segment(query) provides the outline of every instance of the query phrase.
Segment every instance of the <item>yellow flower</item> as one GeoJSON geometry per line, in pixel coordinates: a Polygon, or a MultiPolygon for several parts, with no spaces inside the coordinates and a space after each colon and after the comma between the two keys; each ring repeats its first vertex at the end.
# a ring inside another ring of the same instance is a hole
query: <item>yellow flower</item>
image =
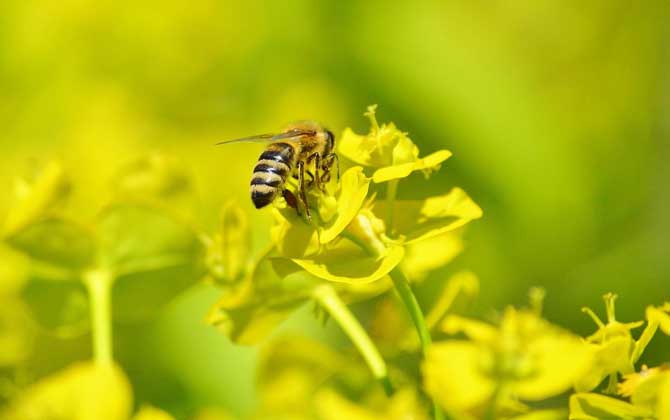
{"type": "Polygon", "coordinates": [[[568,390],[589,364],[591,355],[586,347],[578,337],[547,322],[534,310],[519,310],[508,307],[497,326],[456,316],[448,316],[442,324],[444,331],[450,334],[463,333],[469,340],[453,340],[437,343],[430,349],[427,358],[422,367],[426,389],[449,412],[462,414],[483,409],[494,401],[498,405],[519,399],[525,401],[537,401],[560,394],[568,390]]]}
{"type": "Polygon", "coordinates": [[[443,162],[451,156],[451,152],[444,150],[439,151],[423,158],[419,158],[419,149],[405,133],[401,131],[392,123],[379,125],[375,116],[377,105],[371,105],[365,114],[370,119],[371,127],[370,132],[366,135],[355,134],[350,128],[345,129],[338,143],[338,149],[341,155],[354,162],[363,166],[376,169],[372,176],[374,182],[379,183],[407,177],[414,171],[422,171],[427,175],[438,169],[443,162]]]}

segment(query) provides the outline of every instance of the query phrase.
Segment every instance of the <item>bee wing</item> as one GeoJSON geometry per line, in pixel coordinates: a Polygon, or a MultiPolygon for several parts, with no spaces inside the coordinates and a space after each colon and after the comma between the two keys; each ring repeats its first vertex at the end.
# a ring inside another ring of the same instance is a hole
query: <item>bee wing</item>
{"type": "Polygon", "coordinates": [[[294,129],[278,134],[274,133],[270,133],[257,135],[235,139],[218,142],[217,145],[246,142],[247,143],[271,143],[280,140],[286,140],[297,141],[300,137],[314,135],[315,131],[307,130],[294,129]]]}

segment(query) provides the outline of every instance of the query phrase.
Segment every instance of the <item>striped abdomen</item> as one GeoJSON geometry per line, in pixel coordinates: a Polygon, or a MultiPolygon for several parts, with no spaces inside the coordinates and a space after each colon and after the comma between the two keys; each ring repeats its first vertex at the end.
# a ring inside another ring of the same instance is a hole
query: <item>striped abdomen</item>
{"type": "Polygon", "coordinates": [[[266,149],[261,155],[254,169],[250,189],[252,201],[257,209],[259,209],[271,203],[281,191],[286,180],[291,172],[296,153],[294,145],[288,143],[280,142],[271,144],[266,149]]]}

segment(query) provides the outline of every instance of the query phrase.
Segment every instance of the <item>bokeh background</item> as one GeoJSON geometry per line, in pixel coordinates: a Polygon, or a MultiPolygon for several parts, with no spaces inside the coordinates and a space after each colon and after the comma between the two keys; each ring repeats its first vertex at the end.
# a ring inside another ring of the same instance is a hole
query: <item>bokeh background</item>
{"type": "MultiPolygon", "coordinates": [[[[538,285],[547,289],[546,318],[584,334],[591,332],[592,324],[579,310],[584,305],[602,310],[601,295],[609,291],[619,293],[618,314],[622,320],[641,319],[645,305],[670,299],[670,7],[667,1],[491,1],[339,2],[169,1],[4,0],[0,4],[0,216],[11,205],[14,178],[55,158],[62,160],[75,185],[68,212],[78,219],[90,220],[111,197],[111,183],[121,167],[148,152],[174,157],[192,179],[193,220],[200,230],[215,231],[223,202],[236,198],[252,217],[258,249],[267,241],[268,214],[254,210],[247,196],[248,177],[260,149],[252,144],[213,148],[214,141],[278,129],[293,119],[319,119],[337,133],[347,126],[366,133],[365,107],[376,102],[380,121],[395,121],[426,153],[443,148],[455,153],[429,185],[436,192],[459,184],[484,208],[485,217],[468,228],[465,253],[446,269],[431,275],[439,280],[458,268],[476,271],[482,284],[476,312],[483,316],[506,305],[525,303],[528,288],[538,285]]],[[[254,372],[257,349],[237,347],[202,321],[218,291],[199,285],[178,298],[153,323],[116,326],[116,354],[134,384],[136,401],[153,403],[182,417],[204,406],[222,407],[234,414],[248,414],[255,405],[254,372]]],[[[90,354],[88,337],[74,340],[44,342],[35,353],[26,374],[42,376],[90,354]]],[[[342,337],[333,325],[323,329],[305,308],[281,328],[336,341],[342,337]]],[[[670,340],[659,336],[649,354],[651,364],[667,360],[670,340]]],[[[423,182],[401,184],[400,196],[411,197],[423,182]]],[[[430,280],[418,291],[423,303],[428,304],[433,293],[430,280]]]]}

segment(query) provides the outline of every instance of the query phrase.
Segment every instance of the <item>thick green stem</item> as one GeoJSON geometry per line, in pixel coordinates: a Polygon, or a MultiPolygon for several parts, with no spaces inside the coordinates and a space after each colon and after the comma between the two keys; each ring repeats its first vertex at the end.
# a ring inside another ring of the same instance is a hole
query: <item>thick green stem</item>
{"type": "Polygon", "coordinates": [[[97,364],[109,364],[113,361],[112,338],[111,305],[111,289],[113,277],[107,270],[93,270],[86,273],[84,277],[84,282],[88,290],[91,319],[93,354],[94,359],[97,364]]]}
{"type": "MultiPolygon", "coordinates": [[[[395,288],[399,295],[411,318],[419,337],[421,346],[421,351],[425,359],[425,357],[432,342],[431,336],[421,308],[414,294],[411,289],[409,282],[400,268],[396,267],[390,272],[390,276],[393,281],[395,288]]],[[[435,420],[440,420],[444,419],[444,414],[437,403],[433,401],[433,414],[435,420]]]]}
{"type": "Polygon", "coordinates": [[[356,347],[371,370],[374,377],[380,381],[384,388],[386,394],[390,396],[393,392],[393,388],[388,376],[387,366],[376,347],[358,321],[339,297],[334,289],[329,285],[321,285],[314,290],[313,295],[314,299],[324,308],[341,327],[356,347]]]}

